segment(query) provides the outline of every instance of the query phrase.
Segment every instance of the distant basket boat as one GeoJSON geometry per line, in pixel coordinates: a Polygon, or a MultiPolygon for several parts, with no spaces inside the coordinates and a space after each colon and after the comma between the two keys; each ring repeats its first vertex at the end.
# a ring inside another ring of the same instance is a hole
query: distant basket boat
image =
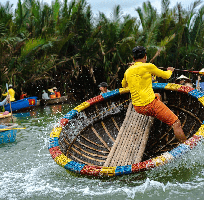
{"type": "Polygon", "coordinates": [[[11,118],[11,113],[0,112],[0,124],[5,123],[10,123],[12,119],[11,118]]]}
{"type": "Polygon", "coordinates": [[[49,105],[60,104],[64,103],[68,101],[68,96],[62,96],[58,98],[43,99],[40,100],[40,105],[43,106],[49,105]]]}
{"type": "Polygon", "coordinates": [[[196,146],[204,138],[204,114],[204,93],[190,87],[169,83],[153,83],[153,87],[154,91],[160,93],[163,101],[179,118],[182,124],[182,127],[188,139],[185,143],[179,144],[174,135],[172,128],[156,119],[141,115],[135,112],[131,104],[129,90],[121,88],[95,97],[84,102],[66,114],[60,121],[58,125],[54,127],[50,135],[49,150],[52,157],[56,163],[68,170],[78,174],[102,177],[105,176],[114,176],[135,173],[163,165],[181,156],[196,146]]]}
{"type": "MultiPolygon", "coordinates": [[[[30,97],[15,101],[11,102],[11,108],[13,112],[25,111],[26,110],[30,109],[35,106],[37,105],[37,97],[33,96],[34,97],[30,97]]],[[[4,105],[6,111],[7,111],[11,112],[10,108],[10,104],[5,104],[7,105],[4,105]]]]}
{"type": "Polygon", "coordinates": [[[16,140],[16,136],[17,130],[15,128],[19,125],[15,123],[4,123],[6,124],[1,124],[0,127],[0,144],[4,144],[14,142],[16,140]]]}

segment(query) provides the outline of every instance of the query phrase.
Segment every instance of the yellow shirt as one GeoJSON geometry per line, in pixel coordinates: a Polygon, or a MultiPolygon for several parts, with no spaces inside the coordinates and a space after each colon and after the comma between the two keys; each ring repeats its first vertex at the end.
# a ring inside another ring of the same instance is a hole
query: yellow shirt
{"type": "Polygon", "coordinates": [[[136,62],[136,63],[128,68],[125,73],[122,82],[122,87],[129,87],[131,95],[132,100],[132,104],[136,106],[144,106],[150,103],[155,99],[155,95],[152,86],[152,75],[154,75],[160,77],[164,79],[168,79],[172,76],[172,72],[171,70],[165,71],[158,69],[154,64],[148,63],[136,62]]]}
{"type": "Polygon", "coordinates": [[[10,101],[15,101],[15,96],[14,98],[15,94],[15,92],[11,87],[8,91],[8,93],[2,94],[2,96],[7,96],[9,92],[10,98],[10,101]]]}

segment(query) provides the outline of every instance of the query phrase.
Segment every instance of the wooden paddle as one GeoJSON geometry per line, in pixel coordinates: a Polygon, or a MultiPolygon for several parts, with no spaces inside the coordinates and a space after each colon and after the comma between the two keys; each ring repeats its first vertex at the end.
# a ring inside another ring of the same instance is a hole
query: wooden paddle
{"type": "Polygon", "coordinates": [[[200,91],[200,82],[201,78],[199,74],[198,76],[198,80],[197,84],[196,89],[200,91]]]}
{"type": "Polygon", "coordinates": [[[25,128],[7,128],[9,129],[4,128],[6,129],[0,129],[0,131],[8,130],[17,129],[27,129],[25,128]]]}
{"type": "MultiPolygon", "coordinates": [[[[11,105],[11,101],[9,99],[10,108],[11,114],[11,118],[13,124],[13,118],[11,105]]],[[[6,82],[7,93],[9,94],[8,91],[8,84],[6,82]]],[[[9,95],[9,96],[10,96],[11,95],[9,95]]]]}

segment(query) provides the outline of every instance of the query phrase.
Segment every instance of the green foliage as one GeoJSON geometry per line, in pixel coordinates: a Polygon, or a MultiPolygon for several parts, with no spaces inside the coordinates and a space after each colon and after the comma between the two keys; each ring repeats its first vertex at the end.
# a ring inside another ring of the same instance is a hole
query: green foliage
{"type": "Polygon", "coordinates": [[[53,9],[52,7],[53,11],[53,18],[56,23],[58,22],[59,17],[60,5],[59,0],[55,0],[55,3],[53,5],[53,9]]]}
{"type": "Polygon", "coordinates": [[[44,44],[45,44],[45,40],[40,38],[36,39],[32,39],[28,40],[22,48],[21,51],[21,58],[24,59],[25,59],[25,57],[30,55],[32,51],[34,52],[44,44]]]}
{"type": "Polygon", "coordinates": [[[184,9],[179,2],[175,7],[169,8],[170,0],[161,0],[161,14],[152,6],[150,1],[143,2],[142,6],[135,9],[139,17],[137,18],[122,14],[122,10],[120,5],[116,5],[110,18],[99,12],[98,18],[93,18],[91,7],[85,0],[73,0],[71,1],[65,0],[62,5],[59,0],[55,0],[51,6],[42,3],[38,0],[18,0],[17,7],[13,15],[11,4],[7,3],[3,6],[0,2],[0,65],[2,66],[0,70],[0,85],[5,85],[6,82],[12,83],[17,90],[29,88],[41,88],[45,86],[54,86],[61,87],[63,91],[79,90],[81,95],[91,91],[97,91],[98,82],[107,81],[112,89],[116,87],[121,87],[120,83],[124,72],[128,65],[132,60],[132,48],[137,45],[142,45],[147,47],[149,60],[157,55],[153,62],[159,66],[173,66],[177,68],[182,68],[199,70],[203,67],[204,53],[203,55],[204,37],[204,7],[199,0],[195,1],[188,9],[184,9]],[[84,85],[83,89],[80,84],[84,85]]]}

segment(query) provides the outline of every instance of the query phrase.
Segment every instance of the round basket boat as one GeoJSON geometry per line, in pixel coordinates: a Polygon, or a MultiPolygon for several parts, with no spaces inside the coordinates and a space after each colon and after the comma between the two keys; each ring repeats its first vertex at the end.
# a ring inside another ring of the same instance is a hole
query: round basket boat
{"type": "Polygon", "coordinates": [[[15,128],[19,125],[15,123],[3,123],[5,124],[1,124],[0,127],[0,144],[4,144],[14,142],[16,140],[16,136],[17,130],[15,128]]]}
{"type": "Polygon", "coordinates": [[[135,173],[163,165],[181,156],[195,147],[198,143],[202,141],[204,136],[204,126],[203,122],[204,118],[203,111],[204,113],[204,93],[191,87],[170,83],[153,83],[153,88],[156,93],[160,93],[163,102],[177,115],[181,122],[185,134],[188,139],[185,143],[180,144],[175,138],[172,128],[158,120],[142,116],[135,112],[131,103],[130,94],[128,88],[122,88],[111,91],[95,97],[82,103],[66,114],[53,129],[50,135],[49,147],[48,148],[52,157],[56,163],[68,170],[78,174],[102,177],[113,176],[135,173]]]}
{"type": "Polygon", "coordinates": [[[7,111],[3,112],[0,112],[0,124],[5,123],[10,123],[12,119],[11,113],[10,113],[7,111]]]}

